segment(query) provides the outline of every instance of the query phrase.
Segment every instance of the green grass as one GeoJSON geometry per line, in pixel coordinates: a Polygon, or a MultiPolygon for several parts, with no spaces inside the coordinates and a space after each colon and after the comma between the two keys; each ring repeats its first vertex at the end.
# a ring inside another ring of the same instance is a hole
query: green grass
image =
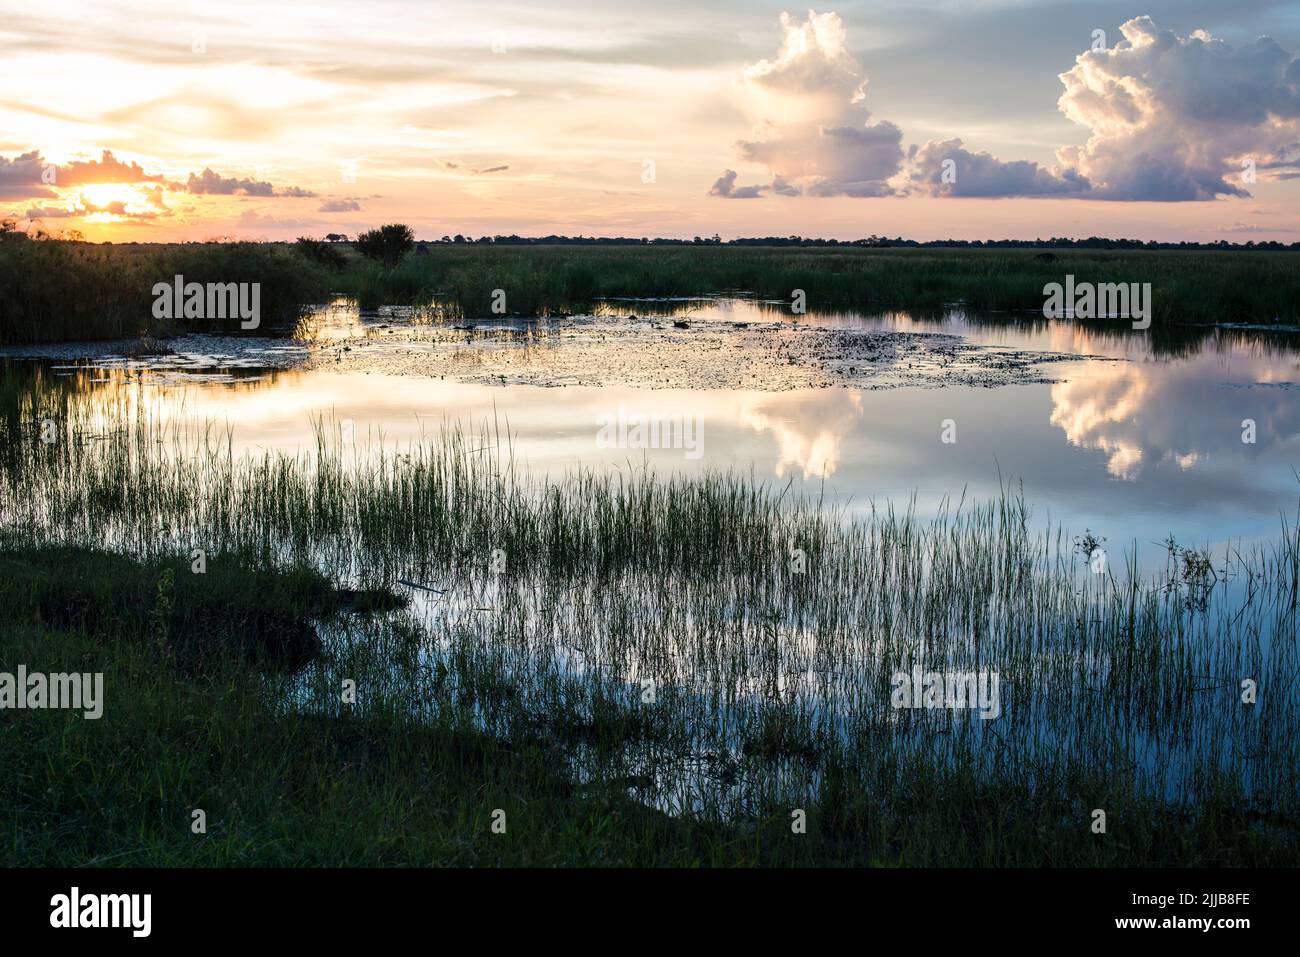
{"type": "Polygon", "coordinates": [[[271,332],[276,325],[293,325],[303,314],[305,305],[324,301],[330,291],[330,276],[324,268],[282,246],[254,243],[108,246],[58,241],[11,241],[0,243],[0,344],[158,336],[188,331],[239,333],[239,320],[156,319],[153,314],[155,282],[172,283],[178,274],[188,283],[260,282],[260,334],[271,332]]]}
{"type": "MultiPolygon", "coordinates": [[[[705,815],[670,816],[632,801],[617,780],[578,786],[564,772],[568,756],[541,736],[491,737],[453,713],[417,721],[400,707],[328,713],[282,703],[285,688],[236,663],[202,676],[183,675],[157,654],[146,634],[106,637],[92,630],[54,630],[32,624],[5,627],[0,643],[3,660],[47,672],[103,670],[107,692],[103,718],[91,721],[69,712],[17,712],[0,725],[0,754],[8,771],[0,783],[0,862],[7,866],[378,866],[382,865],[545,866],[947,865],[1295,864],[1295,832],[1242,813],[1239,796],[1223,792],[1188,812],[1143,796],[1121,779],[989,783],[969,770],[905,764],[880,797],[831,766],[818,802],[807,804],[808,833],[793,834],[787,807],[765,805],[745,821],[721,821],[705,815]],[[1092,835],[1083,825],[1095,800],[1109,809],[1111,838],[1092,835]],[[194,809],[206,812],[206,833],[191,830],[194,809]],[[496,810],[505,811],[506,833],[492,832],[496,810]],[[1091,789],[1090,801],[1068,795],[1091,789]]],[[[245,583],[254,586],[264,570],[250,568],[245,583]]]]}
{"type": "Polygon", "coordinates": [[[383,305],[425,305],[444,318],[491,317],[495,290],[504,290],[507,314],[533,316],[580,312],[600,297],[702,296],[740,292],[789,303],[796,289],[804,289],[809,309],[908,310],[935,315],[957,303],[974,310],[1042,315],[1044,285],[1073,274],[1078,282],[1151,282],[1154,335],[1180,324],[1242,323],[1293,324],[1300,322],[1300,252],[1054,250],[1046,262],[1033,249],[841,248],[672,246],[648,247],[425,245],[391,269],[361,257],[348,247],[329,247],[343,262],[333,266],[284,243],[100,246],[53,241],[0,243],[0,344],[159,335],[214,327],[208,322],[154,320],[151,287],[178,274],[199,282],[261,281],[265,329],[280,323],[289,329],[307,306],[324,303],[335,291],[370,309],[383,305]]]}
{"type": "Polygon", "coordinates": [[[998,502],[953,504],[932,518],[886,509],[856,519],[732,472],[669,481],[641,471],[620,477],[581,471],[543,480],[514,471],[505,437],[438,433],[401,450],[341,448],[327,422],[312,452],[236,457],[213,429],[80,394],[56,379],[0,376],[0,560],[19,577],[0,598],[0,663],[106,672],[105,718],[93,723],[65,713],[9,713],[0,728],[3,793],[5,856],[12,863],[195,863],[1251,865],[1300,862],[1300,699],[1295,686],[1300,537],[1284,524],[1274,541],[1212,557],[1218,584],[1208,582],[1200,552],[1173,549],[1164,574],[1140,573],[1117,551],[1105,576],[1094,575],[1061,531],[1040,526],[1012,489],[998,502]],[[1003,717],[986,723],[960,712],[891,709],[890,675],[919,661],[931,668],[999,672],[1003,717]],[[320,642],[299,669],[271,667],[265,655],[237,654],[254,611],[265,607],[311,628],[320,642]],[[208,650],[197,669],[158,639],[160,626],[208,650]],[[337,590],[408,594],[413,602],[347,606],[337,590]],[[209,811],[209,835],[189,833],[191,808],[209,811]],[[1259,681],[1258,704],[1240,702],[1242,677],[1259,681]],[[1093,808],[1108,812],[1107,835],[1090,833],[1093,808]],[[507,835],[490,832],[493,809],[507,811],[507,835]],[[807,834],[790,832],[794,808],[808,812],[807,834]],[[204,576],[187,564],[194,547],[208,553],[204,576]],[[345,681],[356,682],[356,703],[340,700],[345,681]]]}
{"type": "Polygon", "coordinates": [[[205,556],[196,555],[137,562],[125,556],[74,546],[33,548],[14,543],[0,551],[0,616],[61,629],[90,630],[104,640],[147,634],[159,653],[188,671],[202,672],[234,659],[271,667],[299,667],[317,654],[320,646],[310,620],[341,614],[346,607],[397,607],[404,603],[389,592],[336,590],[318,570],[305,566],[283,570],[230,554],[207,570],[205,556]]]}
{"type": "Polygon", "coordinates": [[[505,290],[507,311],[527,316],[580,310],[596,297],[695,296],[741,292],[789,303],[796,289],[804,290],[811,308],[904,309],[937,312],[956,302],[975,310],[1025,310],[1041,315],[1044,285],[1073,274],[1078,282],[1151,282],[1154,323],[1300,322],[1300,253],[1053,250],[1051,261],[1040,261],[1037,250],[699,247],[482,247],[430,246],[424,255],[413,255],[389,271],[361,261],[344,272],[337,286],[365,307],[440,301],[455,315],[476,318],[490,315],[493,289],[505,290]]]}

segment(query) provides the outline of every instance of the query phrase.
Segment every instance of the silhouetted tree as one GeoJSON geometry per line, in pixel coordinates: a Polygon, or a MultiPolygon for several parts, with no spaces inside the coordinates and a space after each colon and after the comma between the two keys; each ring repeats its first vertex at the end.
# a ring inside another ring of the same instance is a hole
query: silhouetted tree
{"type": "Polygon", "coordinates": [[[414,247],[414,235],[410,227],[403,224],[389,224],[378,229],[365,232],[358,236],[355,245],[362,254],[389,267],[396,265],[414,247]]]}
{"type": "Polygon", "coordinates": [[[332,268],[340,268],[346,264],[346,256],[338,249],[326,242],[306,237],[299,237],[296,242],[296,249],[307,258],[322,265],[332,268]]]}

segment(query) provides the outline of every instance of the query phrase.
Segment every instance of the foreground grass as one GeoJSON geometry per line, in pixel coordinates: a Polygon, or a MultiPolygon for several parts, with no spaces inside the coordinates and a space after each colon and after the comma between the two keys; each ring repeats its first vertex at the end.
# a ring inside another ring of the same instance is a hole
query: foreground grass
{"type": "MultiPolygon", "coordinates": [[[[0,788],[0,862],[6,866],[419,865],[559,864],[569,862],[652,862],[676,829],[673,821],[623,800],[578,800],[572,787],[539,749],[514,749],[471,730],[373,715],[363,719],[275,713],[261,692],[258,674],[237,671],[186,679],[150,654],[146,643],[110,643],[85,632],[55,632],[30,626],[5,629],[0,657],[40,671],[104,670],[107,693],[104,717],[95,721],[60,712],[20,712],[0,724],[0,757],[8,771],[0,788]],[[507,810],[507,834],[490,831],[492,810],[507,810]],[[194,809],[207,812],[207,833],[191,833],[194,809]]],[[[671,857],[690,860],[690,843],[677,841],[671,857]]]]}
{"type": "MultiPolygon", "coordinates": [[[[1088,832],[1088,806],[1062,796],[1058,782],[992,786],[966,771],[913,768],[902,775],[884,800],[872,800],[844,780],[830,780],[821,801],[807,806],[807,833],[793,833],[788,808],[772,807],[749,821],[722,822],[693,815],[671,817],[633,801],[617,782],[579,787],[563,772],[564,756],[539,739],[493,739],[454,714],[417,722],[399,711],[329,712],[283,705],[283,686],[240,663],[199,676],[179,672],[143,630],[103,635],[97,627],[59,630],[17,621],[37,609],[36,602],[5,605],[0,662],[48,672],[103,670],[107,698],[101,720],[55,711],[13,711],[0,727],[0,863],[6,866],[491,865],[936,865],[1295,864],[1297,833],[1244,813],[1228,794],[1189,813],[1133,795],[1122,781],[1094,782],[1110,813],[1111,838],[1088,832]],[[192,832],[195,809],[206,812],[206,833],[192,832]],[[491,828],[497,810],[505,811],[505,834],[491,828]]],[[[100,563],[101,581],[124,573],[119,557],[85,552],[82,565],[100,563]]],[[[248,588],[257,588],[267,571],[250,565],[239,572],[248,588]]]]}
{"type": "Polygon", "coordinates": [[[1294,324],[1300,321],[1300,252],[1144,251],[902,248],[486,246],[424,245],[396,266],[385,267],[341,248],[341,266],[324,265],[283,244],[224,244],[105,246],[46,241],[0,243],[0,344],[171,334],[182,331],[238,331],[238,323],[155,320],[151,312],[153,284],[182,273],[189,282],[261,282],[264,333],[278,324],[291,325],[307,306],[322,303],[337,291],[370,309],[382,305],[430,305],[440,317],[492,317],[496,290],[505,292],[505,309],[510,315],[539,316],[584,311],[599,297],[699,296],[740,292],[789,303],[796,289],[804,290],[809,308],[871,310],[898,309],[937,313],[957,303],[971,309],[1042,314],[1044,285],[1074,275],[1078,283],[1152,283],[1153,335],[1180,324],[1294,324]]]}

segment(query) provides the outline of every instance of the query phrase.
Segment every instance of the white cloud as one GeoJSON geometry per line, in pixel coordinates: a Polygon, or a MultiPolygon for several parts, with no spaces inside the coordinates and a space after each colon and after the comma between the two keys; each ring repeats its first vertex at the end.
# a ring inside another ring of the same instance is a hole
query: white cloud
{"type": "MultiPolygon", "coordinates": [[[[806,21],[797,22],[788,14],[781,14],[783,41],[776,59],[759,61],[744,70],[743,80],[779,118],[764,120],[754,138],[736,143],[739,154],[746,161],[764,166],[774,175],[771,187],[741,187],[751,196],[765,190],[784,195],[853,196],[882,196],[892,192],[887,181],[899,171],[903,159],[902,132],[891,122],[873,122],[865,104],[867,77],[860,63],[848,52],[844,27],[836,12],[819,14],[811,10],[806,21]]],[[[712,194],[734,196],[736,191],[718,192],[716,183],[712,194]]]]}
{"type": "Polygon", "coordinates": [[[1205,200],[1220,195],[1249,196],[1242,178],[1242,160],[1254,159],[1258,171],[1295,169],[1300,146],[1300,63],[1267,36],[1239,49],[1200,30],[1182,38],[1144,16],[1128,21],[1120,28],[1124,38],[1111,48],[1080,54],[1073,68],[1059,76],[1065,88],[1058,105],[1066,117],[1092,130],[1086,146],[1057,151],[1060,161],[1094,183],[1094,196],[1125,200],[1205,200]]]}
{"type": "Polygon", "coordinates": [[[766,96],[780,118],[765,120],[754,138],[736,143],[740,157],[771,172],[772,185],[737,187],[731,170],[715,183],[711,195],[748,199],[763,194],[833,196],[880,196],[914,194],[960,197],[1052,197],[1144,201],[1210,200],[1218,196],[1249,196],[1248,166],[1259,179],[1300,177],[1300,62],[1267,36],[1239,48],[1199,30],[1183,38],[1142,16],[1125,22],[1116,46],[1079,54],[1073,67],[1058,76],[1065,88],[1058,105],[1064,115],[1090,131],[1085,146],[1059,148],[1054,167],[1027,160],[1002,161],[988,152],[968,149],[960,137],[912,146],[904,156],[901,129],[886,120],[873,122],[865,106],[867,79],[863,66],[848,52],[844,27],[837,13],[810,13],[802,23],[782,13],[783,40],[776,59],[759,61],[743,71],[744,84],[766,96]]]}

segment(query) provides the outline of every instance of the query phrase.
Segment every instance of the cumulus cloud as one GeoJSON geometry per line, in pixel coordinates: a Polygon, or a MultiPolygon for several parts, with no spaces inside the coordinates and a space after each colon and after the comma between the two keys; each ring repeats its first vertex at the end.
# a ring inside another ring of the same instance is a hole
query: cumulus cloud
{"type": "Polygon", "coordinates": [[[735,144],[741,159],[766,167],[773,175],[772,186],[719,189],[727,173],[715,184],[710,194],[736,198],[739,190],[747,191],[742,199],[767,190],[781,195],[852,196],[884,196],[893,192],[888,182],[899,170],[903,160],[902,131],[887,121],[873,122],[865,104],[867,78],[861,64],[848,52],[844,27],[837,13],[818,14],[810,11],[807,20],[799,23],[788,14],[781,14],[782,43],[776,59],[760,61],[744,69],[743,80],[749,88],[762,95],[779,118],[765,120],[754,137],[735,144]]]}
{"type": "Polygon", "coordinates": [[[36,206],[28,209],[25,215],[27,219],[69,218],[85,215],[85,211],[72,207],[36,206]]]}
{"type": "Polygon", "coordinates": [[[1122,38],[1112,47],[1084,52],[1059,79],[1065,87],[1057,105],[1063,114],[1089,131],[1084,146],[1060,148],[1051,167],[1029,160],[1003,160],[954,138],[902,148],[902,131],[888,120],[873,121],[865,106],[867,79],[863,66],[848,52],[843,24],[835,13],[810,13],[804,22],[782,13],[783,42],[775,59],[751,64],[742,75],[747,88],[773,98],[785,116],[764,122],[754,138],[736,143],[740,158],[765,168],[774,177],[770,186],[735,187],[737,175],[729,169],[710,189],[710,195],[748,199],[762,194],[836,196],[1058,197],[1140,201],[1189,201],[1249,195],[1250,171],[1260,178],[1300,178],[1300,61],[1267,36],[1239,48],[1199,30],[1186,37],[1159,28],[1148,16],[1133,18],[1121,26],[1122,38]]]}
{"type": "Polygon", "coordinates": [[[174,188],[163,175],[149,173],[137,163],[120,161],[110,150],[103,150],[99,159],[75,159],[61,165],[46,161],[38,148],[19,155],[11,160],[0,156],[0,198],[29,198],[50,199],[57,198],[56,188],[106,184],[154,184],[174,188]]]}
{"type": "Polygon", "coordinates": [[[39,150],[33,150],[10,159],[0,156],[0,199],[56,198],[57,194],[49,188],[51,179],[57,179],[57,169],[42,161],[39,150]]]}
{"type": "Polygon", "coordinates": [[[66,206],[33,206],[24,213],[27,219],[79,218],[99,214],[106,214],[120,220],[147,221],[172,215],[172,211],[164,204],[161,186],[150,189],[136,190],[128,199],[109,199],[96,201],[83,192],[66,206]]]}
{"type": "MultiPolygon", "coordinates": [[[[0,199],[20,199],[32,201],[23,215],[29,219],[59,219],[102,216],[118,220],[150,220],[174,215],[165,202],[165,193],[187,192],[197,194],[300,198],[316,197],[316,192],[296,186],[277,187],[268,182],[223,176],[206,167],[201,174],[190,174],[186,183],[170,181],[165,175],[150,172],[137,162],[120,160],[111,150],[103,150],[97,158],[75,158],[60,164],[45,160],[37,148],[10,158],[0,156],[0,199]]],[[[350,198],[337,202],[352,203],[336,211],[361,208],[350,198]]]]}
{"type": "Polygon", "coordinates": [[[337,212],[360,211],[361,207],[358,200],[350,198],[327,200],[320,205],[318,212],[337,212]]]}
{"type": "Polygon", "coordinates": [[[80,185],[114,183],[167,183],[166,178],[160,175],[147,173],[139,164],[134,162],[128,163],[118,160],[110,150],[103,150],[99,160],[73,160],[57,169],[57,180],[60,185],[80,185]]]}
{"type": "Polygon", "coordinates": [[[727,169],[715,182],[709,191],[709,195],[725,198],[740,199],[758,198],[765,191],[766,187],[759,185],[736,187],[735,182],[738,175],[736,171],[727,169]]]}
{"type": "Polygon", "coordinates": [[[1046,168],[1033,161],[1001,161],[985,151],[973,152],[965,148],[960,137],[940,142],[931,141],[920,147],[914,145],[909,149],[907,169],[897,184],[900,191],[927,193],[933,196],[979,197],[992,198],[1038,196],[1079,196],[1093,189],[1090,181],[1073,169],[1046,168]]]}
{"type": "Polygon", "coordinates": [[[1080,54],[1073,68],[1059,76],[1065,88],[1058,105],[1068,118],[1092,130],[1085,146],[1057,151],[1061,162],[1095,183],[1094,194],[1102,198],[1134,200],[1207,200],[1219,195],[1247,196],[1241,175],[1243,160],[1254,160],[1257,169],[1295,171],[1300,132],[1300,63],[1267,36],[1239,49],[1200,30],[1185,38],[1158,28],[1149,17],[1131,19],[1120,27],[1123,38],[1114,47],[1080,54]]]}
{"type": "Polygon", "coordinates": [[[838,15],[832,12],[820,15],[811,10],[806,21],[798,23],[786,12],[779,16],[784,38],[776,60],[762,60],[746,68],[743,75],[747,82],[781,92],[792,92],[820,98],[828,97],[835,101],[857,102],[865,97],[866,77],[860,64],[847,50],[845,29],[838,15]]]}
{"type": "Polygon", "coordinates": [[[185,188],[192,194],[223,195],[240,195],[266,197],[275,196],[309,198],[317,196],[314,192],[297,187],[288,187],[277,190],[270,182],[221,176],[209,168],[205,168],[200,175],[190,174],[185,188]]]}

